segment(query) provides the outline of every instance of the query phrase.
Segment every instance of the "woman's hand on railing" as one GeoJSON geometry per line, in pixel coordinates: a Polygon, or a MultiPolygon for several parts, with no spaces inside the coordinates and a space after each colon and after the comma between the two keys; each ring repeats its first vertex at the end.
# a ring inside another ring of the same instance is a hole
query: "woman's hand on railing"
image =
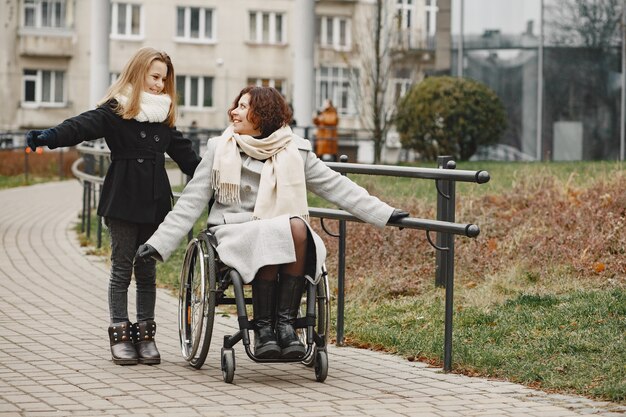
{"type": "Polygon", "coordinates": [[[394,223],[401,219],[409,216],[409,213],[405,211],[398,209],[394,209],[394,210],[390,217],[388,221],[388,223],[394,223]]]}

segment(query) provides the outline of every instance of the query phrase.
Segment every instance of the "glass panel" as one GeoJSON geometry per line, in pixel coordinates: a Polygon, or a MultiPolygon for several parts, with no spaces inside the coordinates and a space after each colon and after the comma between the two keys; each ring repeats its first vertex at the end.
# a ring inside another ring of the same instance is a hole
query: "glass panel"
{"type": "Polygon", "coordinates": [[[185,100],[185,77],[183,76],[176,76],[176,85],[177,99],[178,105],[182,106],[186,105],[185,100]]]}
{"type": "Polygon", "coordinates": [[[64,27],[65,25],[65,15],[64,11],[65,7],[64,6],[64,2],[60,1],[56,3],[55,8],[55,26],[58,27],[64,27]]]}
{"type": "Polygon", "coordinates": [[[49,71],[42,71],[42,102],[51,102],[51,90],[52,86],[51,79],[51,72],[49,71]]]}
{"type": "Polygon", "coordinates": [[[213,98],[212,100],[213,92],[213,78],[211,77],[204,77],[204,89],[203,106],[206,107],[212,107],[213,105],[213,98]]]}
{"type": "Polygon", "coordinates": [[[54,101],[58,103],[62,103],[64,100],[63,101],[64,93],[64,72],[60,71],[56,71],[55,74],[55,86],[54,84],[55,92],[54,101]]]}
{"type": "Polygon", "coordinates": [[[25,19],[24,23],[25,27],[35,27],[36,23],[35,22],[35,11],[33,8],[27,7],[25,9],[25,19]]]}
{"type": "Polygon", "coordinates": [[[275,80],[274,83],[274,88],[280,92],[280,93],[284,95],[283,86],[283,81],[281,80],[275,80]]]}
{"type": "Polygon", "coordinates": [[[334,23],[332,18],[327,18],[326,27],[326,44],[328,45],[332,45],[333,43],[333,25],[334,23]]]}
{"type": "Polygon", "coordinates": [[[185,29],[184,25],[185,19],[185,8],[181,7],[177,7],[177,36],[180,37],[184,37],[185,35],[185,29]]]}
{"type": "Polygon", "coordinates": [[[269,43],[269,23],[270,15],[267,13],[263,13],[262,16],[262,42],[267,43],[269,43]]]}
{"type": "Polygon", "coordinates": [[[24,100],[28,102],[34,102],[35,100],[36,82],[33,80],[26,80],[25,83],[25,95],[24,100]]]}
{"type": "Polygon", "coordinates": [[[132,14],[131,33],[134,35],[140,35],[140,10],[141,10],[139,5],[133,5],[132,8],[132,14]]]}
{"type": "Polygon", "coordinates": [[[200,26],[199,20],[200,14],[199,16],[200,11],[199,8],[190,8],[191,17],[190,20],[190,37],[195,39],[199,38],[199,24],[200,26]]]}
{"type": "Polygon", "coordinates": [[[199,101],[198,99],[199,95],[198,86],[199,88],[198,81],[199,81],[198,77],[190,77],[190,96],[189,105],[193,107],[197,107],[199,105],[199,101]]]}
{"type": "Polygon", "coordinates": [[[321,44],[321,40],[320,36],[322,29],[321,27],[322,23],[322,18],[318,17],[316,17],[315,30],[315,41],[316,43],[321,44]]]}
{"type": "Polygon", "coordinates": [[[341,19],[339,23],[340,24],[339,33],[339,45],[342,46],[347,46],[347,39],[346,35],[347,27],[347,23],[345,19],[341,19]]]}
{"type": "Polygon", "coordinates": [[[212,10],[208,9],[206,10],[205,11],[205,28],[204,37],[207,39],[213,39],[212,10]]]}
{"type": "Polygon", "coordinates": [[[281,15],[276,15],[276,42],[278,43],[282,43],[283,39],[283,26],[282,28],[283,16],[281,15]]]}
{"type": "Polygon", "coordinates": [[[51,23],[50,19],[51,13],[49,8],[49,4],[46,0],[41,3],[41,23],[42,27],[50,27],[51,23]]]}
{"type": "Polygon", "coordinates": [[[118,12],[117,16],[118,20],[117,30],[117,34],[125,34],[126,32],[126,14],[127,8],[125,4],[118,4],[117,10],[118,12]]]}

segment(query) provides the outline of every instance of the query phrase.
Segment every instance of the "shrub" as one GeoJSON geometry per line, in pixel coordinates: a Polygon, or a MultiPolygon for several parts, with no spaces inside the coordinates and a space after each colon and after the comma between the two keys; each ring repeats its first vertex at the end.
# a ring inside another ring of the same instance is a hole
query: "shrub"
{"type": "Polygon", "coordinates": [[[435,160],[438,155],[452,155],[458,160],[466,160],[477,151],[478,146],[497,143],[506,127],[506,119],[504,107],[496,94],[486,86],[474,80],[443,76],[427,78],[413,87],[399,103],[396,124],[403,146],[415,150],[426,160],[435,160]]]}

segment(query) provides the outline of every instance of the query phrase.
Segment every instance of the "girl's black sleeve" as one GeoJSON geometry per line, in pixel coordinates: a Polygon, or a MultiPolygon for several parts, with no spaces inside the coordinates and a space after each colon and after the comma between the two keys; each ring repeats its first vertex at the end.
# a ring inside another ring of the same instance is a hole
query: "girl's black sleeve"
{"type": "Polygon", "coordinates": [[[198,154],[194,151],[192,143],[188,138],[183,137],[182,133],[173,127],[171,130],[172,139],[166,152],[178,165],[183,172],[192,177],[201,159],[198,154]]]}
{"type": "Polygon", "coordinates": [[[89,141],[105,137],[108,129],[115,124],[115,114],[109,109],[105,107],[99,107],[97,108],[80,114],[66,120],[52,129],[55,135],[48,146],[51,150],[52,148],[73,146],[85,141],[89,141]]]}

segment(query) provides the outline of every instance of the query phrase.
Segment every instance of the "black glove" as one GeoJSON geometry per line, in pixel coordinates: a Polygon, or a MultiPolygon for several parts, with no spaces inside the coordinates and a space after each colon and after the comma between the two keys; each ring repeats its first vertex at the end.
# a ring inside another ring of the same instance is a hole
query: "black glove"
{"type": "Polygon", "coordinates": [[[150,257],[158,261],[163,261],[162,257],[155,248],[148,244],[144,244],[140,245],[136,253],[136,258],[144,259],[148,257],[150,257]]]}
{"type": "Polygon", "coordinates": [[[409,216],[409,213],[405,211],[398,209],[394,209],[394,210],[390,217],[388,221],[388,223],[394,223],[401,219],[409,216]]]}
{"type": "Polygon", "coordinates": [[[28,146],[30,147],[32,151],[36,151],[36,147],[49,145],[56,135],[52,129],[48,129],[44,130],[32,130],[26,133],[26,141],[28,146]]]}

